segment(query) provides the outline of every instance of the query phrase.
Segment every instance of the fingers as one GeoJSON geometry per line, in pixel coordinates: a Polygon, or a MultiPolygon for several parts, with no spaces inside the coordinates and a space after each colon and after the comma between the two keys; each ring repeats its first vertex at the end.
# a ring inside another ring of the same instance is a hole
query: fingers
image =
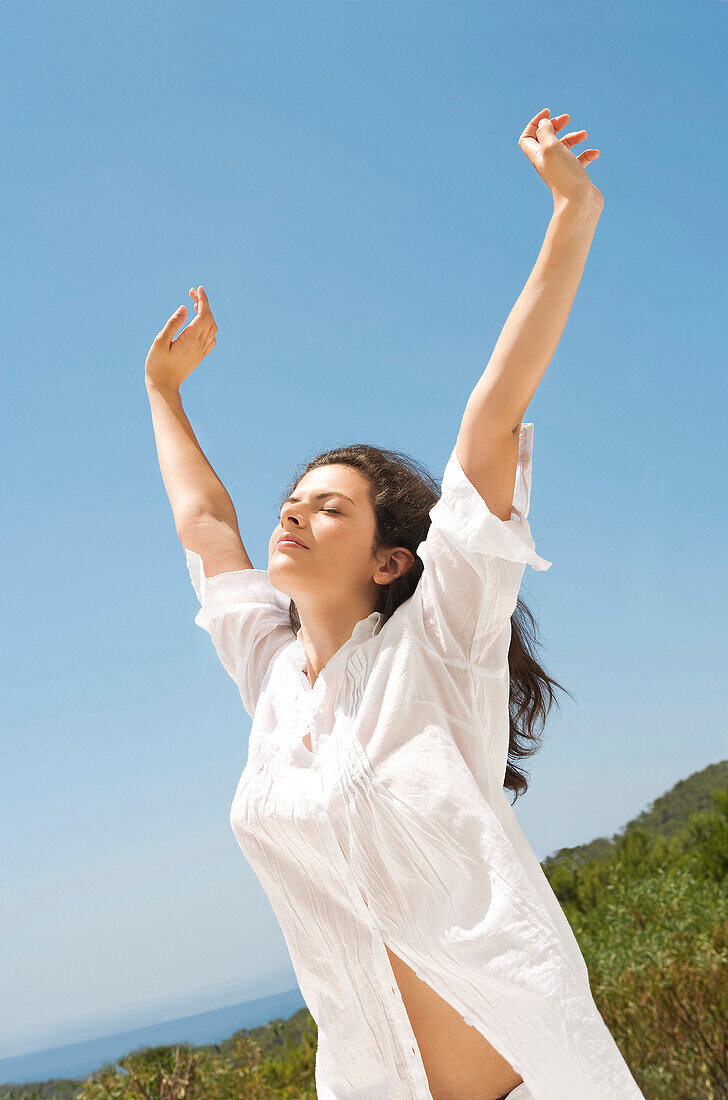
{"type": "MultiPolygon", "coordinates": [[[[584,140],[588,132],[585,128],[580,130],[571,132],[560,138],[561,143],[567,148],[571,148],[576,144],[584,140]]],[[[540,119],[537,125],[537,132],[540,125],[550,121],[553,126],[554,133],[557,133],[566,125],[570,118],[569,113],[565,113],[550,119],[546,116],[540,119]]]]}
{"type": "Polygon", "coordinates": [[[524,131],[524,134],[535,137],[539,122],[544,117],[549,117],[551,111],[547,108],[544,108],[532,118],[524,131]]]}
{"type": "Polygon", "coordinates": [[[197,315],[190,326],[198,335],[203,342],[207,340],[208,336],[217,332],[217,326],[214,320],[204,286],[200,285],[196,288],[190,288],[189,293],[195,303],[197,315]]]}
{"type": "Polygon", "coordinates": [[[585,129],[578,131],[569,133],[560,139],[563,145],[569,148],[581,141],[583,141],[587,133],[585,129]]]}
{"type": "Polygon", "coordinates": [[[206,314],[210,314],[210,309],[208,299],[204,288],[201,284],[196,290],[200,316],[205,316],[206,314]]]}
{"type": "MultiPolygon", "coordinates": [[[[189,340],[186,334],[195,335],[203,345],[205,354],[215,346],[217,327],[212,314],[204,287],[201,285],[196,288],[190,288],[189,294],[195,304],[195,308],[197,315],[185,331],[185,339],[189,340]]],[[[161,342],[166,342],[169,347],[175,334],[185,321],[187,317],[187,307],[182,304],[172,315],[157,335],[155,339],[161,342]]]]}
{"type": "Polygon", "coordinates": [[[201,309],[200,315],[203,319],[206,325],[206,336],[211,334],[213,338],[217,331],[217,326],[209,306],[208,299],[203,285],[198,286],[198,293],[201,309]]]}
{"type": "Polygon", "coordinates": [[[518,141],[519,146],[525,151],[527,147],[536,146],[538,145],[536,134],[540,119],[550,113],[548,108],[544,108],[538,114],[533,117],[524,129],[521,134],[518,141]]]}
{"type": "MultiPolygon", "coordinates": [[[[518,145],[532,159],[538,150],[555,143],[555,136],[569,121],[570,117],[567,112],[551,118],[549,108],[544,108],[533,117],[523,131],[518,141],[518,145]]],[[[587,137],[587,130],[583,129],[569,133],[558,139],[564,147],[570,149],[587,137]]],[[[596,158],[599,154],[599,150],[586,150],[577,157],[583,165],[596,158]]]]}
{"type": "Polygon", "coordinates": [[[175,311],[157,335],[155,342],[167,351],[189,357],[191,355],[196,356],[197,363],[209,353],[216,345],[217,326],[211,313],[203,287],[189,289],[189,293],[199,311],[187,328],[174,339],[175,335],[187,319],[187,307],[182,305],[175,311]]]}
{"type": "Polygon", "coordinates": [[[536,139],[539,146],[543,147],[557,144],[557,139],[555,135],[555,129],[552,121],[549,116],[544,116],[538,121],[537,128],[536,139]]]}
{"type": "MultiPolygon", "coordinates": [[[[565,134],[560,140],[563,145],[568,149],[581,142],[586,138],[588,131],[584,129],[565,134]]],[[[577,158],[583,165],[594,159],[599,155],[598,149],[584,150],[577,158]]],[[[569,118],[568,113],[551,120],[554,124],[554,130],[557,131],[564,125],[569,118]]]]}
{"type": "Polygon", "coordinates": [[[187,307],[183,305],[174,312],[157,336],[160,341],[171,341],[175,333],[184,322],[187,315],[187,307]]]}

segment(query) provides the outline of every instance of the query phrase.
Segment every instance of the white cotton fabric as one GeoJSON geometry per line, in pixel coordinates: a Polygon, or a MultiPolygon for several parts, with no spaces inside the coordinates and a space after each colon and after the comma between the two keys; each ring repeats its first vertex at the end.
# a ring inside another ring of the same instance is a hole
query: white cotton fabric
{"type": "Polygon", "coordinates": [[[194,621],[209,633],[223,665],[237,685],[244,707],[253,719],[247,758],[230,810],[231,825],[279,920],[303,996],[319,1030],[315,1080],[319,1100],[432,1100],[425,1069],[384,945],[388,946],[508,1060],[525,1082],[513,1093],[522,1100],[645,1100],[592,998],[586,966],[576,939],[503,789],[509,742],[508,653],[513,613],[526,563],[539,572],[553,564],[537,554],[527,518],[531,491],[533,423],[520,428],[518,463],[511,518],[503,521],[490,511],[451,451],[426,539],[416,549],[425,567],[415,592],[386,622],[378,611],[361,620],[310,687],[301,632],[290,629],[289,598],[271,586],[266,569],[245,569],[205,578],[200,555],[185,549],[190,576],[201,605],[194,621]],[[309,732],[312,752],[301,739],[309,732]]]}

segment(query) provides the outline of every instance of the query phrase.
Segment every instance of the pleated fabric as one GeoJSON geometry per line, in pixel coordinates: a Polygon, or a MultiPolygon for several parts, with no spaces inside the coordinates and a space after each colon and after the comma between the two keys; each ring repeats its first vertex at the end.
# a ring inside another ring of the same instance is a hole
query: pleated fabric
{"type": "Polygon", "coordinates": [[[247,760],[232,802],[229,819],[239,845],[265,890],[281,927],[303,996],[318,1027],[316,1086],[319,1100],[432,1100],[422,1059],[384,944],[489,1041],[523,1079],[507,1100],[645,1100],[591,996],[588,971],[576,939],[503,789],[508,752],[510,624],[526,564],[543,572],[553,563],[537,554],[528,519],[532,481],[533,423],[520,428],[517,474],[510,520],[495,516],[465,475],[453,447],[426,538],[416,548],[425,568],[414,594],[386,620],[377,611],[361,620],[310,686],[301,630],[294,636],[288,616],[289,598],[273,587],[265,570],[247,569],[205,577],[200,556],[186,548],[187,566],[201,606],[194,621],[207,631],[252,720],[247,760]]]}

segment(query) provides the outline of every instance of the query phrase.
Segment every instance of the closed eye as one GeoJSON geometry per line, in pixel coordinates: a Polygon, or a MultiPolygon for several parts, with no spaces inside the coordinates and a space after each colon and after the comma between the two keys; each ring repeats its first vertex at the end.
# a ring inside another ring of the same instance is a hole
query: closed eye
{"type": "MultiPolygon", "coordinates": [[[[320,509],[324,512],[328,514],[342,514],[340,511],[332,509],[320,509]]],[[[281,516],[281,522],[282,520],[282,514],[281,516]]]]}

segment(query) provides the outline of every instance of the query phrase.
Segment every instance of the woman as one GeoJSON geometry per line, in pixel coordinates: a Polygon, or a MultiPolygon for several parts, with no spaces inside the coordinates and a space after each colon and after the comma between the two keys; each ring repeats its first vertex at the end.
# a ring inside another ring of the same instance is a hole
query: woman
{"type": "Polygon", "coordinates": [[[528,523],[534,426],[522,418],[561,336],[604,201],[584,169],[599,151],[570,152],[587,131],[556,136],[570,117],[542,110],[525,127],[518,143],[551,191],[555,206],[542,251],[467,405],[440,487],[406,455],[365,444],[336,448],[309,462],[287,491],[269,545],[268,570],[254,568],[242,544],[233,503],[199,447],[180,402],[179,386],[216,343],[216,328],[203,287],[191,290],[197,316],[175,340],[185,309],[178,310],[154,340],[146,362],[146,377],[161,470],[200,609],[194,621],[208,632],[253,721],[247,759],[229,816],[240,846],[259,877],[281,924],[304,998],[318,1027],[316,1086],[320,1100],[626,1100],[642,1095],[591,997],[587,969],[573,933],[503,791],[527,787],[515,760],[534,751],[531,728],[554,684],[533,659],[514,613],[525,565],[543,571],[552,564],[537,554],[528,523]]]}

